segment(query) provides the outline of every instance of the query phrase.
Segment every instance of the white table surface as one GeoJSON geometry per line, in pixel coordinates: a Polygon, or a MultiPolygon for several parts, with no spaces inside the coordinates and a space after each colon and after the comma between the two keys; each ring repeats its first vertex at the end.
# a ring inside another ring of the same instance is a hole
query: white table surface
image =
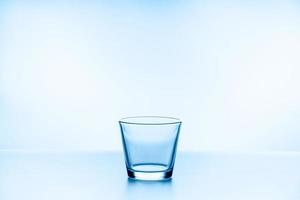
{"type": "Polygon", "coordinates": [[[0,200],[76,200],[127,199],[133,200],[162,199],[194,199],[203,200],[216,199],[245,200],[249,199],[276,200],[300,200],[300,152],[262,153],[211,153],[207,152],[199,153],[178,153],[172,180],[163,182],[154,182],[134,181],[127,178],[122,152],[50,152],[0,151],[0,200]]]}

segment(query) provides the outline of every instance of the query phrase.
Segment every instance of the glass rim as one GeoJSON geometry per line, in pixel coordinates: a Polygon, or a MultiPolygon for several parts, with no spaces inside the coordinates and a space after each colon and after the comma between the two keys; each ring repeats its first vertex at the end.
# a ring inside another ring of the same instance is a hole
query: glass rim
{"type": "Polygon", "coordinates": [[[182,122],[179,118],[163,116],[132,116],[130,117],[125,117],[120,119],[119,122],[120,123],[124,124],[141,125],[166,125],[177,124],[181,124],[182,122]]]}

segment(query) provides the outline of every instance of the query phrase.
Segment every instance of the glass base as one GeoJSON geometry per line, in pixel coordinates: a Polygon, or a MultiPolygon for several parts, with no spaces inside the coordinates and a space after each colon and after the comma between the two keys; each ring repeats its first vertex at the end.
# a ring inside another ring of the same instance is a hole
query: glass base
{"type": "Polygon", "coordinates": [[[156,181],[168,180],[169,179],[172,177],[173,170],[172,169],[167,171],[156,171],[152,172],[140,171],[135,171],[127,168],[127,173],[129,178],[136,180],[156,181]]]}

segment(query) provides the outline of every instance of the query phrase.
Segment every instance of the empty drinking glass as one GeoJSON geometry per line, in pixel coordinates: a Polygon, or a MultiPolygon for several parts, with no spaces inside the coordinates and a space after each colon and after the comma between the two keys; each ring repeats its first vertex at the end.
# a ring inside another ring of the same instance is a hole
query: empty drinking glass
{"type": "Polygon", "coordinates": [[[170,117],[148,116],[142,116],[140,117],[129,117],[121,119],[119,122],[121,130],[122,139],[128,176],[133,179],[148,180],[162,180],[170,178],[172,176],[176,153],[177,144],[180,130],[181,122],[179,119],[170,117]]]}

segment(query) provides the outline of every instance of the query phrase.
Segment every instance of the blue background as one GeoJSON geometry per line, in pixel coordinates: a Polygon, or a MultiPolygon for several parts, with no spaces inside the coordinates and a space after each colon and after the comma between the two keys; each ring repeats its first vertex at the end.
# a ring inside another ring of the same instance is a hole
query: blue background
{"type": "Polygon", "coordinates": [[[121,139],[117,122],[120,117],[140,115],[163,115],[182,118],[183,125],[178,149],[185,151],[228,150],[300,150],[300,79],[300,3],[296,1],[181,1],[177,0],[107,1],[1,1],[0,6],[0,149],[71,149],[94,150],[121,150],[121,139]]]}

